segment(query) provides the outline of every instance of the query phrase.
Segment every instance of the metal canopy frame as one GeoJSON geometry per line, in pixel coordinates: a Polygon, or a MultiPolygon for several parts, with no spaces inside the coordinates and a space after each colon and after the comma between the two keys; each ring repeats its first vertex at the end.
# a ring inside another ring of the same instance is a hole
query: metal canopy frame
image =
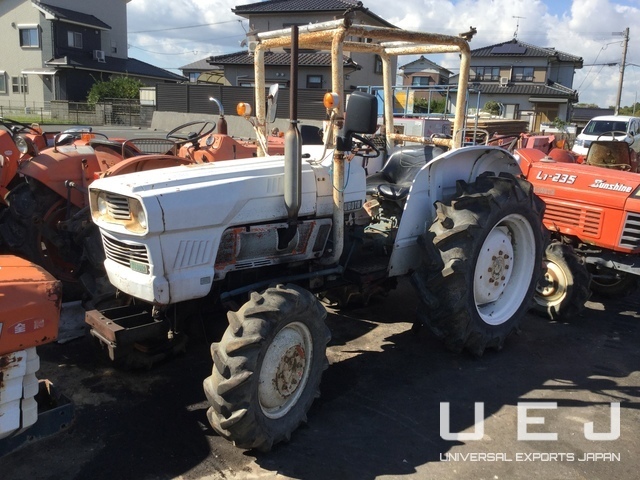
{"type": "MultiPolygon", "coordinates": [[[[467,38],[475,32],[455,36],[404,30],[400,29],[367,25],[352,25],[348,18],[298,27],[299,34],[298,41],[300,48],[330,50],[332,57],[332,91],[339,94],[344,100],[344,79],[343,64],[340,60],[344,51],[378,54],[382,60],[384,96],[392,99],[393,75],[390,61],[391,57],[401,55],[455,53],[460,54],[460,71],[457,91],[453,131],[453,139],[425,138],[394,133],[393,122],[393,110],[387,101],[384,111],[384,120],[387,139],[389,143],[407,141],[423,143],[431,143],[452,148],[462,147],[463,129],[470,58],[470,49],[467,38]]],[[[266,135],[265,118],[266,114],[264,57],[264,52],[272,48],[283,48],[291,46],[291,28],[267,32],[257,33],[248,39],[250,47],[253,51],[254,59],[257,123],[266,135]]],[[[337,118],[342,118],[344,111],[343,101],[333,110],[337,118]]]]}

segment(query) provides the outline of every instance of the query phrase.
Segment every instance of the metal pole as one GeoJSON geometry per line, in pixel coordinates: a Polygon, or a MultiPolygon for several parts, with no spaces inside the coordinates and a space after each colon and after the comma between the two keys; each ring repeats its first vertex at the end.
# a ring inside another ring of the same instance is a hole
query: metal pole
{"type": "Polygon", "coordinates": [[[629,28],[628,26],[622,34],[624,37],[623,43],[623,47],[622,62],[620,68],[620,77],[617,94],[617,97],[614,114],[618,115],[620,107],[621,98],[623,83],[626,60],[627,49],[629,37],[629,28]]]}

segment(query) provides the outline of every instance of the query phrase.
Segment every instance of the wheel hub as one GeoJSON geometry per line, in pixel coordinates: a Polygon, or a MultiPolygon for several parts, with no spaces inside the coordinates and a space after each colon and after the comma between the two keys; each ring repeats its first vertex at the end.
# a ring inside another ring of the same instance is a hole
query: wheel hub
{"type": "Polygon", "coordinates": [[[276,376],[273,380],[274,388],[281,396],[286,398],[292,394],[299,384],[304,372],[306,362],[304,348],[300,345],[295,345],[286,350],[280,361],[276,372],[276,376]]]}
{"type": "Polygon", "coordinates": [[[560,267],[553,262],[549,261],[545,261],[545,269],[544,278],[540,281],[536,287],[537,294],[544,298],[546,302],[563,298],[566,293],[566,288],[567,280],[560,267]]]}
{"type": "Polygon", "coordinates": [[[496,228],[487,237],[482,248],[476,269],[474,285],[474,291],[476,303],[480,305],[495,301],[500,297],[508,283],[513,271],[514,251],[508,229],[496,228]]]}
{"type": "Polygon", "coordinates": [[[312,345],[311,334],[306,326],[298,322],[287,325],[277,333],[269,345],[265,354],[260,371],[258,390],[259,401],[265,415],[270,418],[279,418],[286,414],[296,403],[303,391],[307,380],[313,348],[312,345]]]}

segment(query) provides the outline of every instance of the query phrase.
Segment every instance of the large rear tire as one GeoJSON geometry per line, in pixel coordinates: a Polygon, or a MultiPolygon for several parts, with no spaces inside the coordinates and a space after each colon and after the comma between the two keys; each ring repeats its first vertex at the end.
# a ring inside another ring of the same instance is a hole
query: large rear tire
{"type": "Polygon", "coordinates": [[[516,329],[529,308],[541,270],[543,243],[542,216],[545,204],[533,194],[530,183],[509,174],[483,174],[472,185],[459,180],[457,195],[449,202],[436,202],[436,219],[420,241],[424,251],[423,262],[411,277],[419,295],[418,318],[424,324],[452,350],[459,352],[465,349],[476,355],[482,355],[486,348],[501,348],[507,336],[516,329]]]}
{"type": "Polygon", "coordinates": [[[534,311],[553,320],[568,320],[577,316],[584,309],[586,301],[590,298],[591,292],[589,288],[591,277],[584,264],[576,254],[571,246],[554,240],[547,247],[545,252],[543,276],[537,286],[534,301],[534,311]]]}
{"type": "Polygon", "coordinates": [[[279,286],[268,289],[261,294],[253,293],[249,301],[237,312],[228,312],[229,325],[220,342],[211,345],[213,361],[212,374],[204,380],[204,389],[210,404],[207,415],[212,426],[219,434],[239,447],[267,451],[276,443],[289,439],[291,434],[306,418],[306,414],[315,398],[319,396],[319,389],[322,373],[327,367],[326,346],[331,336],[324,322],[327,312],[310,292],[293,285],[279,286]]]}
{"type": "Polygon", "coordinates": [[[12,252],[43,267],[56,278],[63,282],[63,293],[65,301],[80,299],[84,291],[79,281],[80,270],[83,262],[82,246],[74,243],[71,233],[58,230],[58,224],[77,212],[78,208],[73,206],[67,211],[67,201],[55,192],[37,182],[19,184],[6,196],[10,207],[4,211],[0,221],[0,231],[5,242],[12,252]]]}

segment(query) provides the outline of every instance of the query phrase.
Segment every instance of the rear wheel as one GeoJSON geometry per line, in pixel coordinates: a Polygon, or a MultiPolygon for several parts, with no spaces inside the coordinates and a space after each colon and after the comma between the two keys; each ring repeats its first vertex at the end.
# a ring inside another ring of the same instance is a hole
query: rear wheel
{"type": "Polygon", "coordinates": [[[537,286],[534,301],[534,311],[553,320],[562,319],[569,319],[576,316],[584,309],[585,303],[591,295],[589,288],[590,276],[586,268],[571,246],[555,241],[548,245],[543,262],[544,266],[544,274],[537,286]]]}
{"type": "Polygon", "coordinates": [[[263,294],[253,293],[249,301],[237,312],[228,312],[229,325],[220,342],[212,344],[211,350],[214,364],[211,375],[204,380],[204,389],[210,404],[207,415],[212,426],[219,434],[239,447],[267,451],[276,443],[289,439],[291,434],[306,418],[306,414],[315,398],[319,396],[319,386],[323,370],[327,368],[326,345],[330,338],[329,332],[324,323],[326,311],[310,292],[293,285],[279,286],[267,289],[263,294]]]}
{"type": "Polygon", "coordinates": [[[76,206],[67,211],[67,201],[51,190],[39,184],[22,183],[12,190],[7,197],[9,208],[3,213],[0,226],[4,240],[13,252],[43,267],[55,277],[63,282],[63,293],[66,300],[79,298],[83,290],[78,280],[79,272],[82,260],[82,248],[72,242],[71,233],[61,232],[58,228],[58,223],[67,219],[68,215],[72,215],[78,211],[76,206]]]}
{"type": "Polygon", "coordinates": [[[466,349],[476,355],[481,355],[486,348],[501,348],[507,336],[516,329],[529,307],[540,272],[543,243],[542,222],[543,204],[533,193],[530,183],[508,174],[498,176],[482,175],[472,185],[459,180],[457,196],[447,203],[436,202],[437,217],[421,241],[425,254],[422,264],[411,277],[420,298],[417,317],[453,351],[466,349]]]}

